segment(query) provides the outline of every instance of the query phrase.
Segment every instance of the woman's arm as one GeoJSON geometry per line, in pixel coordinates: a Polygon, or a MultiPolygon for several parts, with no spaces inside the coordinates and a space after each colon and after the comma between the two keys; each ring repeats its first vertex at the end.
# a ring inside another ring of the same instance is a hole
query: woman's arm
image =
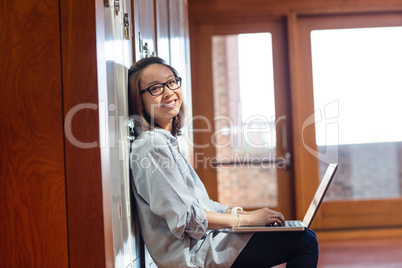
{"type": "Polygon", "coordinates": [[[246,225],[246,219],[244,218],[239,214],[221,213],[206,211],[206,216],[208,223],[208,229],[220,229],[231,228],[240,225],[246,225]]]}
{"type": "Polygon", "coordinates": [[[279,225],[284,225],[285,219],[281,213],[267,208],[263,208],[254,211],[248,212],[239,211],[238,214],[230,214],[231,209],[227,209],[224,213],[218,213],[214,212],[206,211],[206,216],[208,223],[208,229],[218,229],[231,228],[237,226],[260,225],[266,225],[276,223],[279,225]]]}

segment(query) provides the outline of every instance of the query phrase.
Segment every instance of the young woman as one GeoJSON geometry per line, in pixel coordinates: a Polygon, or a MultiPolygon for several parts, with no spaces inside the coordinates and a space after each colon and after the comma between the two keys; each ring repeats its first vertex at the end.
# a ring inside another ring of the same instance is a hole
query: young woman
{"type": "Polygon", "coordinates": [[[247,212],[237,208],[233,209],[210,200],[203,184],[191,166],[179,152],[176,138],[180,133],[184,118],[184,109],[181,88],[181,79],[176,70],[157,57],[140,59],[129,69],[129,112],[135,123],[135,139],[131,146],[130,166],[134,182],[133,188],[142,234],[146,245],[157,267],[269,267],[286,262],[288,267],[316,267],[318,258],[318,245],[316,235],[310,230],[305,232],[245,233],[234,233],[229,230],[232,226],[277,224],[282,225],[285,220],[282,214],[268,208],[247,212]]]}

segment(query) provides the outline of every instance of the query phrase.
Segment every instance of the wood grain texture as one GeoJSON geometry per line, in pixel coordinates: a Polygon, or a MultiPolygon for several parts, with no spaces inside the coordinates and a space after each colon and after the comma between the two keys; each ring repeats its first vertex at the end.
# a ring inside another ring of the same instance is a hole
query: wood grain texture
{"type": "MultiPolygon", "coordinates": [[[[105,244],[105,232],[111,233],[113,230],[105,230],[103,204],[103,191],[103,187],[99,141],[98,81],[97,74],[97,23],[101,26],[105,23],[101,20],[97,22],[96,6],[103,5],[103,1],[66,1],[61,1],[61,31],[64,112],[66,119],[71,111],[76,110],[71,125],[65,125],[66,131],[70,131],[79,142],[87,144],[89,148],[85,148],[75,143],[66,134],[66,179],[67,190],[70,267],[104,267],[113,263],[112,256],[106,254],[106,249],[113,251],[113,244],[105,244]]],[[[97,14],[102,17],[102,13],[97,14]]]]}
{"type": "Polygon", "coordinates": [[[248,0],[247,3],[243,0],[191,0],[189,3],[189,17],[192,19],[206,19],[216,17],[230,17],[235,16],[250,17],[266,15],[279,15],[288,14],[295,11],[302,12],[305,10],[309,13],[316,11],[321,13],[322,12],[364,12],[368,11],[372,12],[376,12],[384,10],[391,10],[400,7],[401,3],[399,0],[355,0],[351,1],[339,0],[330,0],[326,1],[316,0],[289,0],[285,1],[277,0],[248,0]]]}
{"type": "Polygon", "coordinates": [[[213,122],[209,121],[210,118],[214,118],[214,109],[210,106],[205,104],[211,103],[211,96],[213,96],[213,91],[212,68],[208,68],[212,65],[212,59],[210,55],[212,55],[211,40],[207,39],[202,39],[202,36],[212,36],[213,27],[205,27],[203,28],[197,28],[194,32],[190,33],[190,39],[192,44],[194,42],[204,49],[204,55],[200,50],[194,49],[190,50],[192,62],[191,68],[192,86],[192,99],[193,113],[194,117],[192,121],[194,132],[194,168],[208,190],[208,193],[211,199],[218,200],[217,177],[217,173],[216,169],[210,166],[210,159],[216,155],[216,151],[211,141],[211,136],[214,131],[214,127],[213,122]],[[197,64],[193,64],[193,59],[196,59],[197,64]],[[205,94],[194,94],[198,92],[202,92],[205,94]]]}
{"type": "Polygon", "coordinates": [[[55,263],[59,267],[68,267],[68,252],[64,162],[61,85],[59,18],[59,9],[58,2],[50,1],[3,1],[0,5],[1,12],[0,51],[1,64],[0,81],[1,88],[0,93],[0,149],[0,259],[2,267],[54,267],[55,263]]]}

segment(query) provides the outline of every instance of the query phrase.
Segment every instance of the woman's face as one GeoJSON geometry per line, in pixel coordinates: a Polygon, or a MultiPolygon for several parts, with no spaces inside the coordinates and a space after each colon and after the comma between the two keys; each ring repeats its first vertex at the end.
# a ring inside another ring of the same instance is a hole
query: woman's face
{"type": "MultiPolygon", "coordinates": [[[[170,90],[166,85],[163,94],[157,96],[153,96],[148,92],[146,92],[141,95],[144,107],[147,113],[158,125],[167,130],[170,131],[172,126],[172,119],[179,113],[182,103],[181,88],[174,90],[170,90]]],[[[140,80],[140,90],[142,90],[159,83],[164,83],[175,77],[172,71],[166,66],[159,64],[152,64],[145,68],[142,72],[140,80]]]]}

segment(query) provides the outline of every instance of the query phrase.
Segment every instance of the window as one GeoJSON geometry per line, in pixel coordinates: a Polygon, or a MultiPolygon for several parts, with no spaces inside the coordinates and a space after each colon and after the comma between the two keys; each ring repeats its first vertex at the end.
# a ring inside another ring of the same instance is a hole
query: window
{"type": "MultiPolygon", "coordinates": [[[[378,27],[374,28],[364,28],[321,30],[315,30],[311,32],[311,43],[315,110],[332,111],[328,118],[336,118],[340,125],[327,129],[330,124],[320,123],[316,117],[316,140],[319,151],[324,151],[325,146],[327,156],[333,152],[338,154],[342,172],[342,176],[338,176],[327,197],[334,200],[343,199],[371,199],[400,197],[402,190],[402,178],[400,168],[402,164],[402,129],[399,124],[402,107],[401,103],[402,95],[402,27],[378,27]]],[[[322,165],[319,171],[324,172],[326,165],[322,165]]]]}
{"type": "Polygon", "coordinates": [[[270,33],[257,33],[253,34],[221,35],[212,37],[213,58],[214,102],[216,136],[215,137],[216,156],[220,164],[217,165],[218,189],[218,202],[232,206],[255,207],[268,206],[272,207],[277,206],[277,182],[276,165],[272,162],[275,158],[276,146],[274,85],[273,76],[272,43],[272,37],[270,33]],[[250,55],[250,44],[253,44],[253,51],[258,51],[258,55],[250,55]]]}

